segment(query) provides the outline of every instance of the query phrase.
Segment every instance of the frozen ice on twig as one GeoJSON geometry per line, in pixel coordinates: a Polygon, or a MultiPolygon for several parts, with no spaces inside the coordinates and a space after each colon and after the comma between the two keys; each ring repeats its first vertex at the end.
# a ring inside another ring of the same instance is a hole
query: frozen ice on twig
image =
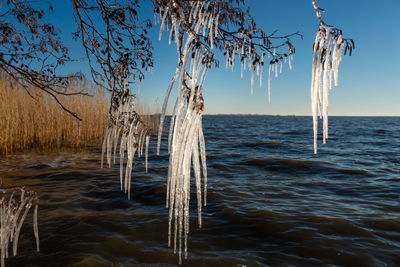
{"type": "MultiPolygon", "coordinates": [[[[131,179],[134,157],[137,151],[138,157],[141,157],[143,153],[144,142],[146,142],[145,151],[145,162],[146,172],[148,166],[147,159],[148,151],[149,133],[147,127],[142,121],[139,114],[136,111],[134,100],[134,96],[129,93],[128,85],[125,79],[123,77],[121,82],[125,85],[121,91],[114,90],[111,99],[111,105],[109,115],[109,119],[107,128],[103,143],[102,150],[101,166],[103,168],[104,154],[106,154],[108,164],[111,168],[111,163],[112,151],[114,152],[114,165],[118,143],[119,144],[120,164],[120,178],[121,190],[128,194],[128,199],[130,198],[131,184],[131,179]],[[127,153],[127,157],[124,176],[124,169],[125,153],[127,153]]],[[[128,73],[126,73],[127,78],[128,73]]]]}
{"type": "Polygon", "coordinates": [[[313,120],[314,149],[314,153],[317,153],[318,121],[318,116],[322,117],[323,125],[323,143],[325,143],[328,138],[328,123],[329,89],[332,89],[332,74],[336,87],[338,82],[338,72],[339,64],[342,58],[342,52],[344,47],[344,43],[341,32],[332,26],[327,25],[323,22],[319,7],[316,0],[311,0],[316,11],[318,19],[320,23],[320,27],[316,34],[313,50],[312,79],[311,80],[311,100],[313,120]]]}
{"type": "Polygon", "coordinates": [[[37,217],[39,200],[35,192],[26,190],[22,187],[15,187],[11,188],[0,188],[1,197],[0,200],[0,236],[1,258],[1,267],[5,267],[5,260],[9,255],[8,249],[11,242],[13,246],[13,255],[16,256],[19,236],[25,218],[31,207],[34,206],[33,221],[33,228],[36,241],[36,248],[39,252],[39,238],[37,217]]]}

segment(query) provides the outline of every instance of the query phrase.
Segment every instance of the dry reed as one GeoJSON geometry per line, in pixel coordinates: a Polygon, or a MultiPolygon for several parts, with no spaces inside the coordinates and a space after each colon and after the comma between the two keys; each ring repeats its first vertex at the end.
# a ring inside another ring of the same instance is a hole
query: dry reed
{"type": "Polygon", "coordinates": [[[81,124],[69,114],[62,110],[60,106],[48,95],[36,88],[29,88],[25,89],[6,75],[2,74],[0,79],[0,154],[7,154],[15,152],[34,149],[45,150],[53,150],[67,147],[72,148],[81,148],[91,146],[98,146],[102,143],[107,121],[108,107],[109,99],[97,88],[88,86],[86,82],[75,82],[70,86],[69,91],[72,92],[83,89],[93,96],[73,95],[75,96],[61,96],[60,99],[63,104],[83,119],[81,124]],[[27,89],[33,97],[29,96],[27,89]]]}
{"type": "MultiPolygon", "coordinates": [[[[108,117],[109,98],[98,88],[91,86],[85,81],[77,81],[72,83],[69,88],[69,92],[86,91],[92,96],[77,95],[69,96],[60,96],[61,103],[74,112],[82,119],[81,123],[66,112],[48,95],[36,88],[32,87],[26,89],[4,74],[0,74],[0,154],[6,154],[34,149],[42,151],[55,150],[66,148],[80,149],[90,147],[100,147],[103,141],[108,117]],[[28,94],[27,89],[33,97],[28,94]]],[[[159,115],[151,114],[149,106],[138,101],[136,106],[141,118],[153,134],[157,131],[159,122],[159,115]]]]}

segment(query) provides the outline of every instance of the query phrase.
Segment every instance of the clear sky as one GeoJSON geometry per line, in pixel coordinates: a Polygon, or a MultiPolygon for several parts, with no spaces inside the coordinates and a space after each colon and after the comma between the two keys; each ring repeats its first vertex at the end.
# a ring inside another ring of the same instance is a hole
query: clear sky
{"type": "MultiPolygon", "coordinates": [[[[325,22],[343,30],[344,37],[352,38],[357,45],[352,57],[344,56],[339,69],[339,85],[330,91],[329,115],[380,115],[400,116],[400,0],[394,0],[318,0],[319,6],[327,11],[323,15],[325,22]]],[[[248,114],[311,115],[310,98],[310,91],[312,56],[312,46],[318,26],[318,22],[310,0],[247,0],[258,26],[268,33],[276,29],[283,34],[299,31],[304,35],[303,41],[299,38],[293,41],[296,48],[292,71],[284,64],[283,73],[276,79],[272,78],[272,100],[270,105],[267,100],[267,69],[264,70],[263,87],[259,87],[255,80],[254,95],[250,95],[250,73],[245,71],[244,79],[240,79],[240,65],[235,66],[235,72],[225,69],[224,58],[220,56],[221,67],[217,69],[213,68],[208,73],[203,92],[205,99],[205,114],[248,114]]],[[[177,59],[175,44],[168,45],[167,35],[165,31],[162,40],[158,41],[159,25],[155,25],[151,34],[156,38],[153,39],[155,62],[155,67],[152,74],[148,73],[138,95],[137,87],[134,91],[142,102],[161,108],[167,87],[174,73],[177,59]]],[[[63,35],[68,33],[75,27],[69,13],[56,8],[52,18],[62,22],[63,35]]],[[[87,71],[87,68],[77,63],[73,67],[76,71],[80,70],[87,71]]],[[[147,16],[153,18],[150,7],[147,16]]],[[[76,42],[70,41],[73,46],[78,46],[76,42]]],[[[172,97],[169,106],[174,106],[172,97]]],[[[76,53],[81,50],[77,47],[76,53]]]]}

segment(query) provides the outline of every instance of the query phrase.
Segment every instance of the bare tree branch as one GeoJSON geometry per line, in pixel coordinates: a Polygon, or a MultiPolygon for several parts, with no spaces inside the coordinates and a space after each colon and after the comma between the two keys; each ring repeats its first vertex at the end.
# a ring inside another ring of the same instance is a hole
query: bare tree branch
{"type": "MultiPolygon", "coordinates": [[[[30,84],[50,94],[63,109],[79,120],[79,116],[64,106],[57,97],[57,95],[71,95],[67,91],[69,81],[78,77],[82,77],[82,74],[58,75],[58,68],[68,62],[72,61],[68,54],[68,48],[62,42],[58,35],[58,31],[54,25],[47,22],[44,18],[45,14],[44,7],[48,7],[51,12],[53,8],[50,2],[42,1],[37,2],[17,0],[11,0],[6,2],[6,6],[1,6],[0,11],[0,70],[8,74],[19,83],[24,85],[25,87],[30,84]]],[[[84,92],[76,92],[73,94],[87,94],[84,92]]]]}

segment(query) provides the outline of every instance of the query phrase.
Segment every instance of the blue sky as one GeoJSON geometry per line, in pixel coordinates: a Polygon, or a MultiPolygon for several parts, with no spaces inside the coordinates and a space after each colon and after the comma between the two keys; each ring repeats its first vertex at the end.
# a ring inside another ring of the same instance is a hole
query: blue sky
{"type": "MultiPolygon", "coordinates": [[[[318,0],[320,7],[327,10],[322,16],[327,23],[342,29],[345,37],[352,38],[357,45],[352,57],[344,56],[339,69],[339,85],[330,91],[329,115],[361,115],[365,116],[378,115],[400,116],[400,15],[400,0],[367,0],[363,1],[329,0],[318,0]]],[[[278,79],[272,78],[272,100],[270,105],[267,100],[267,71],[264,70],[263,85],[261,89],[255,81],[254,94],[250,95],[250,73],[245,71],[244,79],[240,79],[240,65],[236,65],[234,73],[226,69],[224,63],[218,69],[213,68],[208,73],[203,92],[205,98],[206,114],[233,114],[311,115],[310,100],[310,90],[312,55],[312,46],[318,26],[318,22],[310,0],[249,0],[250,9],[258,24],[266,32],[271,32],[276,29],[283,34],[299,31],[304,35],[303,41],[299,38],[293,41],[296,48],[292,70],[286,65],[278,79]]],[[[138,94],[139,100],[151,106],[160,108],[168,85],[175,71],[177,57],[175,45],[169,46],[165,32],[161,41],[157,38],[153,39],[155,62],[155,67],[152,74],[148,73],[145,80],[141,86],[140,95],[135,87],[134,92],[138,94]]],[[[61,3],[55,10],[52,18],[62,23],[63,36],[67,36],[75,28],[70,13],[60,10],[61,3]]],[[[69,69],[87,71],[86,67],[81,63],[76,63],[69,69]]],[[[79,54],[80,49],[76,42],[67,40],[75,49],[74,53],[79,54]]],[[[155,25],[151,34],[157,37],[160,25],[155,25]]],[[[143,11],[149,13],[149,17],[154,18],[150,11],[143,11]]],[[[225,62],[221,56],[219,61],[225,62]]]]}

